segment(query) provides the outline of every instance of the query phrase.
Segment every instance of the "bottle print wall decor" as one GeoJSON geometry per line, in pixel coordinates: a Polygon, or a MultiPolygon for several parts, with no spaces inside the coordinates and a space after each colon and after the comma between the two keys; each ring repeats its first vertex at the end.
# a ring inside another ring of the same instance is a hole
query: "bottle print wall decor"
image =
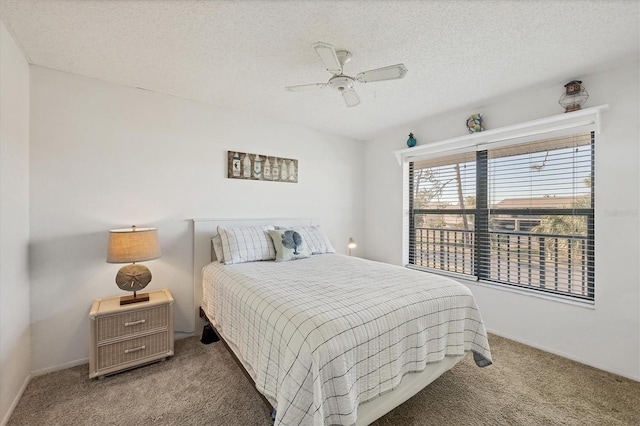
{"type": "Polygon", "coordinates": [[[272,178],[272,180],[277,181],[278,181],[280,176],[279,174],[280,172],[278,160],[277,158],[274,158],[271,172],[272,178]]]}
{"type": "Polygon", "coordinates": [[[240,157],[238,153],[236,152],[233,157],[232,162],[232,173],[233,177],[239,177],[240,175],[240,157]]]}
{"type": "Polygon", "coordinates": [[[227,166],[228,170],[227,177],[232,179],[259,180],[279,182],[297,183],[298,179],[298,160],[294,159],[257,154],[234,151],[228,151],[227,157],[228,161],[227,166]]]}
{"type": "Polygon", "coordinates": [[[288,179],[290,181],[294,181],[292,180],[296,179],[296,168],[293,160],[289,160],[288,179]]]}
{"type": "Polygon", "coordinates": [[[249,154],[245,154],[243,161],[243,177],[246,178],[250,178],[251,176],[251,162],[249,156],[249,154]]]}
{"type": "Polygon", "coordinates": [[[255,155],[254,157],[253,170],[253,177],[257,179],[262,179],[262,164],[261,159],[259,155],[255,155]]]}
{"type": "Polygon", "coordinates": [[[263,170],[263,178],[266,180],[271,180],[271,165],[268,157],[266,157],[265,160],[263,170]]]}
{"type": "Polygon", "coordinates": [[[288,170],[286,162],[284,159],[282,159],[280,167],[280,180],[283,181],[287,181],[288,179],[288,170]]]}

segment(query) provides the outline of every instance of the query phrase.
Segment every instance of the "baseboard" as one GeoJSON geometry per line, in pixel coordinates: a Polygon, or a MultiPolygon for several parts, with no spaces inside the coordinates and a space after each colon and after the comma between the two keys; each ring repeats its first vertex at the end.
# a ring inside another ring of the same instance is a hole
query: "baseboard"
{"type": "Polygon", "coordinates": [[[31,372],[32,376],[38,376],[57,371],[62,370],[89,363],[89,357],[80,359],[57,365],[37,370],[34,370],[31,372]]]}
{"type": "MultiPolygon", "coordinates": [[[[89,363],[89,357],[80,359],[57,365],[37,370],[34,370],[30,373],[33,377],[42,375],[53,372],[70,368],[89,363]]],[[[188,332],[174,332],[174,339],[177,340],[194,336],[196,335],[196,333],[188,332]]]]}
{"type": "Polygon", "coordinates": [[[31,373],[26,377],[24,382],[9,408],[9,409],[0,423],[0,426],[5,426],[8,422],[11,416],[23,394],[27,387],[32,377],[33,377],[31,373]]]}
{"type": "MultiPolygon", "coordinates": [[[[57,365],[37,370],[33,370],[27,377],[13,401],[8,411],[0,423],[0,426],[5,426],[9,420],[13,412],[24,392],[32,377],[38,376],[53,372],[70,368],[89,363],[89,357],[80,359],[57,365]]],[[[175,332],[175,340],[195,336],[195,333],[175,332]]]]}
{"type": "Polygon", "coordinates": [[[514,341],[524,345],[538,349],[573,361],[596,368],[597,369],[621,376],[640,383],[640,377],[634,377],[624,372],[600,365],[597,363],[588,362],[585,360],[563,352],[540,345],[531,343],[505,333],[498,332],[487,328],[488,333],[514,341]]]}
{"type": "Polygon", "coordinates": [[[196,336],[196,333],[192,332],[180,332],[176,331],[175,333],[174,331],[174,340],[178,340],[191,337],[196,336]]]}

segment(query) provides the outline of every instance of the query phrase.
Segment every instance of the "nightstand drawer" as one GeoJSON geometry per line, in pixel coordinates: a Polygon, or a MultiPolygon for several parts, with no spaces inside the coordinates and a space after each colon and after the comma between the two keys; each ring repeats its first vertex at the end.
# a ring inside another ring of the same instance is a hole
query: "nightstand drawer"
{"type": "Polygon", "coordinates": [[[101,346],[98,347],[97,354],[97,367],[99,370],[121,365],[144,358],[160,354],[167,356],[171,355],[168,336],[166,331],[157,333],[124,341],[101,346]]]}
{"type": "Polygon", "coordinates": [[[173,297],[167,289],[149,291],[149,301],[120,305],[120,296],[94,300],[89,316],[90,321],[89,378],[101,377],[141,365],[169,357],[174,354],[174,324],[173,297]]]}
{"type": "Polygon", "coordinates": [[[168,326],[168,304],[147,309],[103,316],[97,319],[97,341],[101,342],[109,339],[126,336],[156,328],[168,326]]]}

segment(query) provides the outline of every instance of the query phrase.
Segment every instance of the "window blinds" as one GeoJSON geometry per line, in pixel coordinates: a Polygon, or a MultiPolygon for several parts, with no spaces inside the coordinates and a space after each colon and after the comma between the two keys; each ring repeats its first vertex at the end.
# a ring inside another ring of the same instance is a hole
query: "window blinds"
{"type": "Polygon", "coordinates": [[[536,286],[542,290],[593,299],[593,248],[594,226],[593,208],[594,162],[592,133],[586,133],[567,137],[550,139],[488,151],[488,185],[489,215],[489,249],[482,251],[480,277],[493,281],[528,286],[536,286]]]}
{"type": "Polygon", "coordinates": [[[475,153],[470,152],[411,163],[409,188],[410,194],[410,216],[409,263],[414,265],[470,275],[474,272],[474,235],[476,200],[476,166],[475,153]]]}
{"type": "Polygon", "coordinates": [[[594,296],[594,133],[582,133],[544,139],[470,153],[458,154],[412,162],[409,169],[410,213],[409,263],[416,266],[472,275],[478,279],[592,300],[594,296]]]}

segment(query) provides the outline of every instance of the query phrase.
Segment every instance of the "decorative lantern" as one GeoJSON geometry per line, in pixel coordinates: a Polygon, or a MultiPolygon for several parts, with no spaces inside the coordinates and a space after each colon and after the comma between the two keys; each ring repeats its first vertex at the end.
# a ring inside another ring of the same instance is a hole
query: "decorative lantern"
{"type": "Polygon", "coordinates": [[[416,140],[414,137],[413,133],[411,133],[409,134],[409,138],[407,141],[407,146],[410,147],[414,147],[416,144],[416,140]]]}
{"type": "Polygon", "coordinates": [[[483,122],[483,113],[477,113],[470,116],[466,121],[467,130],[471,134],[478,132],[484,131],[483,122]]]}
{"type": "Polygon", "coordinates": [[[560,97],[559,102],[560,105],[565,108],[565,113],[573,111],[580,110],[582,105],[587,101],[589,95],[582,85],[582,81],[577,80],[573,80],[563,86],[566,88],[565,93],[560,97]]]}

